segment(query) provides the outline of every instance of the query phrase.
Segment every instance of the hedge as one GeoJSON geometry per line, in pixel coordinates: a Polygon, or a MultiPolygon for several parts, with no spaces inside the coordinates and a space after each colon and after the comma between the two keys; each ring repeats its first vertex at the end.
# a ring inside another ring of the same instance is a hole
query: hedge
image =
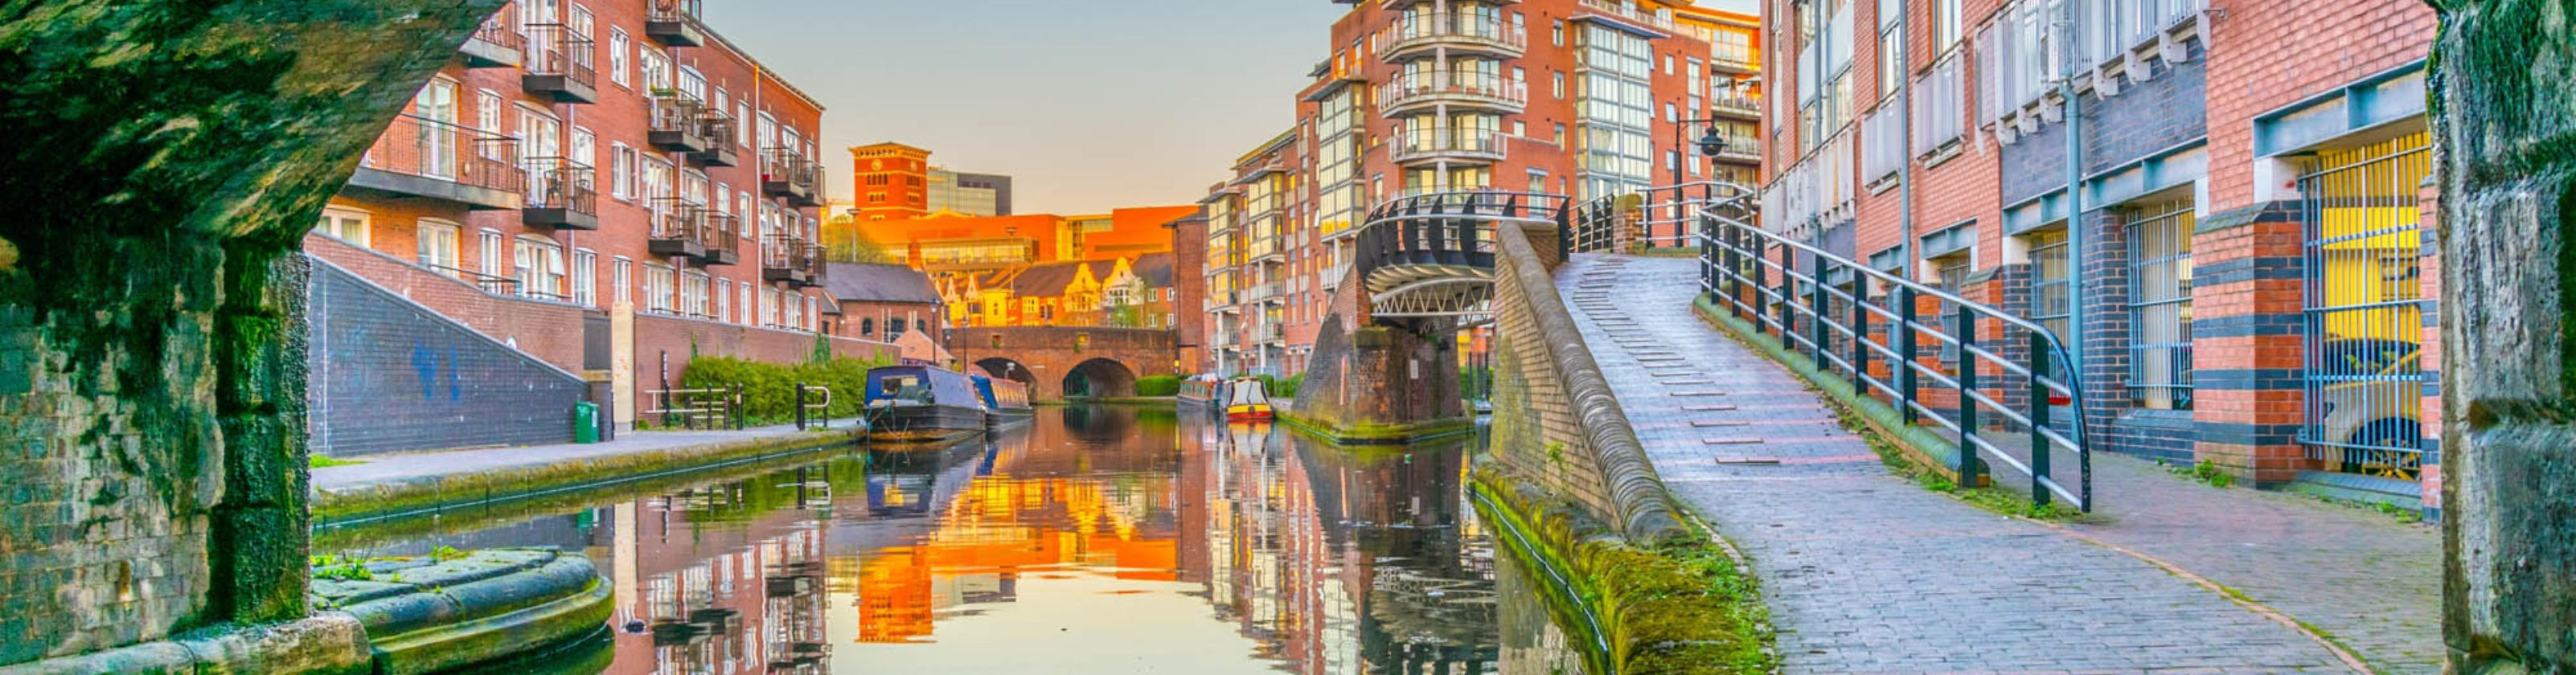
{"type": "Polygon", "coordinates": [[[1138,379],[1135,385],[1135,395],[1142,397],[1149,397],[1172,396],[1178,393],[1180,386],[1180,378],[1176,376],[1149,376],[1138,379]]]}
{"type": "Polygon", "coordinates": [[[720,357],[699,357],[691,360],[683,377],[682,387],[694,389],[741,386],[744,392],[746,416],[754,423],[776,423],[794,419],[794,384],[799,383],[830,388],[832,399],[827,412],[833,418],[855,418],[862,409],[867,371],[884,363],[867,359],[841,358],[823,362],[779,364],[720,357]]]}

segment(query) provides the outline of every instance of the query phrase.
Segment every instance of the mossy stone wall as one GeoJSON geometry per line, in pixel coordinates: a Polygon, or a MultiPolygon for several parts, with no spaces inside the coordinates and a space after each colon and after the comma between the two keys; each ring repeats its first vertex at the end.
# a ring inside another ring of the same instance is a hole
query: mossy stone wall
{"type": "Polygon", "coordinates": [[[377,133],[500,0],[33,0],[0,10],[0,64],[13,74],[0,93],[0,123],[11,140],[0,151],[0,197],[13,209],[0,223],[0,475],[8,475],[0,522],[0,665],[157,640],[204,625],[271,622],[304,616],[306,525],[301,286],[304,270],[292,251],[377,133]]]}
{"type": "Polygon", "coordinates": [[[2576,237],[2576,65],[2576,7],[2564,0],[2436,0],[2442,19],[2431,70],[2441,215],[2442,290],[2445,544],[2444,628],[2452,672],[2468,675],[2495,673],[2576,673],[2576,524],[2576,344],[2567,331],[2576,324],[2576,237]]]}

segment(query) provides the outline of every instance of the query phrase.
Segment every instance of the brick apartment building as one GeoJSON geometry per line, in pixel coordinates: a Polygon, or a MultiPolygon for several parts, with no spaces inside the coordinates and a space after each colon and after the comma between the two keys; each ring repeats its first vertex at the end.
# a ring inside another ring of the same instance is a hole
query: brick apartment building
{"type": "MultiPolygon", "coordinates": [[[[519,0],[489,19],[391,124],[326,211],[306,248],[316,257],[539,362],[610,385],[596,395],[619,423],[631,423],[654,403],[646,393],[675,383],[693,353],[789,361],[813,354],[826,301],[817,239],[824,184],[816,153],[823,106],[698,21],[696,2],[681,0],[519,0]]],[[[871,341],[835,341],[840,353],[876,357],[891,348],[871,341]]]]}
{"type": "Polygon", "coordinates": [[[1528,191],[1591,198],[1682,180],[1754,181],[1761,92],[1755,17],[1696,8],[1684,0],[1412,0],[1355,4],[1331,29],[1331,55],[1312,69],[1313,82],[1298,93],[1296,126],[1248,151],[1201,203],[1207,214],[1205,371],[1286,375],[1302,372],[1332,295],[1349,273],[1353,238],[1371,206],[1395,196],[1454,190],[1528,191]],[[1712,128],[1730,143],[1714,158],[1682,149],[1712,128]]]}
{"type": "Polygon", "coordinates": [[[2090,421],[2115,451],[2187,463],[2207,461],[2261,485],[2299,484],[2339,495],[2438,506],[2437,334],[2435,252],[2424,102],[2424,59],[2435,28],[2432,9],[2410,0],[1765,0],[1768,61],[1778,63],[1762,141],[1764,225],[1874,267],[1942,285],[2053,327],[2081,360],[2090,421]]]}

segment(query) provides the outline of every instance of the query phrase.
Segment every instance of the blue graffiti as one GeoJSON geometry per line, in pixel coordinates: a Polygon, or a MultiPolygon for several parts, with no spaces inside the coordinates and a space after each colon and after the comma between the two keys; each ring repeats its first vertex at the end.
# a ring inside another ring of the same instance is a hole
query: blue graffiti
{"type": "Polygon", "coordinates": [[[449,399],[451,403],[461,402],[462,378],[456,364],[459,360],[457,346],[450,344],[443,366],[446,368],[446,380],[448,387],[449,399]]]}
{"type": "Polygon", "coordinates": [[[409,360],[414,369],[422,386],[422,395],[425,400],[434,399],[436,377],[438,366],[436,352],[420,340],[416,340],[409,360]]]}

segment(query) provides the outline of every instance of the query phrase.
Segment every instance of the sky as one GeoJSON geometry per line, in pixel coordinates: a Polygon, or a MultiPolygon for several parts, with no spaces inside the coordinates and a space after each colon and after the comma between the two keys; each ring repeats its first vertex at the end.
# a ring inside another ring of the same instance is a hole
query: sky
{"type": "MultiPolygon", "coordinates": [[[[1013,175],[1017,213],[1103,213],[1114,207],[1193,203],[1228,173],[1234,158],[1290,127],[1306,73],[1328,57],[1329,28],[1350,6],[1324,0],[711,0],[705,22],[826,106],[823,143],[834,197],[849,197],[846,147],[893,140],[933,150],[932,163],[956,170],[1013,175]]],[[[1702,5],[1748,10],[1750,0],[1716,0],[1702,5]]]]}

